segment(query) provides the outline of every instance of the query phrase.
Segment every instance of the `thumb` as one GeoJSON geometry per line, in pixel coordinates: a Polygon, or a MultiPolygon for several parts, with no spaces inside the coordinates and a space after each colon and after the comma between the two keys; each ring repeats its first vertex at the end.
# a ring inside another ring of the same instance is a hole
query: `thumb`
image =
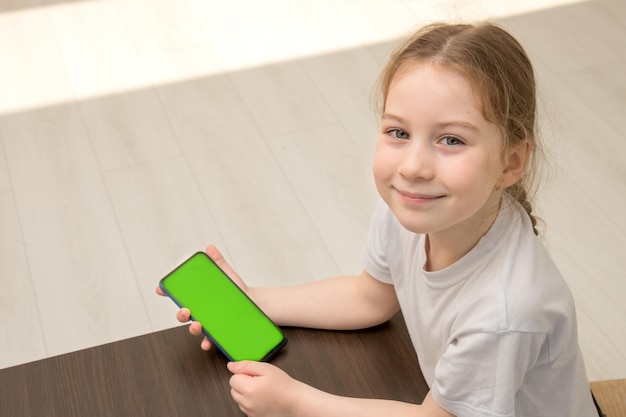
{"type": "Polygon", "coordinates": [[[265,374],[265,369],[268,364],[260,362],[250,361],[241,361],[239,362],[229,362],[227,365],[228,370],[234,374],[243,374],[251,376],[260,376],[265,374]]]}

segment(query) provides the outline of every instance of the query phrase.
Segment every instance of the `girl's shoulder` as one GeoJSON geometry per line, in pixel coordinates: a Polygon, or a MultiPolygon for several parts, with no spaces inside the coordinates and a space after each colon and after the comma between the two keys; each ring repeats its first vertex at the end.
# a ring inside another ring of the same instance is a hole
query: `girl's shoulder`
{"type": "Polygon", "coordinates": [[[476,255],[478,266],[474,275],[467,281],[467,313],[474,311],[478,314],[492,317],[493,330],[504,331],[524,331],[542,333],[553,333],[556,327],[569,326],[575,319],[574,304],[572,295],[566,282],[541,240],[534,234],[530,220],[522,207],[515,203],[507,208],[503,208],[492,228],[488,233],[488,241],[476,255]]]}

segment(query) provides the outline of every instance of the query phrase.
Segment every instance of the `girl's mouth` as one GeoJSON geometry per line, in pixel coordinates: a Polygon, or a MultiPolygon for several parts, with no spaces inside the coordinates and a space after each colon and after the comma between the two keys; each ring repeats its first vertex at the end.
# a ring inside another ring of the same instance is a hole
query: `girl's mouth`
{"type": "Polygon", "coordinates": [[[403,191],[396,189],[401,198],[405,203],[413,205],[422,205],[434,202],[439,200],[445,196],[438,194],[422,193],[418,193],[403,191]]]}

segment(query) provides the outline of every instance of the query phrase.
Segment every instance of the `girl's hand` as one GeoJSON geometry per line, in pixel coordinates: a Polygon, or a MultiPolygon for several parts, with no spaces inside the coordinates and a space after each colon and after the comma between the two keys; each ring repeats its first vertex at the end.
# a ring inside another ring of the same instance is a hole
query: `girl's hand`
{"type": "Polygon", "coordinates": [[[295,411],[302,388],[307,386],[292,378],[282,370],[271,364],[263,362],[242,361],[228,363],[228,370],[234,374],[230,380],[231,394],[241,410],[249,417],[281,416],[285,417],[295,415],[295,411]]]}
{"type": "MultiPolygon", "coordinates": [[[[229,265],[223,256],[215,246],[209,245],[205,251],[210,258],[248,295],[249,291],[247,286],[236,271],[229,265]]],[[[176,315],[177,320],[183,323],[189,322],[191,313],[188,308],[181,308],[176,315]]],[[[196,321],[191,323],[189,327],[189,332],[193,335],[198,336],[202,335],[202,327],[201,323],[196,321]]],[[[208,338],[204,337],[201,343],[201,349],[208,351],[212,345],[208,338]]],[[[161,288],[157,286],[156,291],[157,295],[165,296],[165,295],[161,288]]]]}

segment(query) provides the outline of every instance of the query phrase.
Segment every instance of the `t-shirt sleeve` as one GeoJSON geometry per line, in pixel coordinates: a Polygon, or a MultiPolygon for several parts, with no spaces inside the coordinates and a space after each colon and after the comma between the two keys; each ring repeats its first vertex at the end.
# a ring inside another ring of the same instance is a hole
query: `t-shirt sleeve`
{"type": "Polygon", "coordinates": [[[492,417],[516,416],[516,394],[522,383],[527,370],[536,363],[546,339],[544,334],[506,331],[500,332],[482,332],[465,334],[453,339],[437,363],[435,369],[435,380],[431,388],[433,398],[440,406],[456,416],[479,417],[492,417]]]}
{"type": "Polygon", "coordinates": [[[389,216],[393,216],[384,202],[381,199],[376,206],[370,222],[370,225],[364,251],[363,260],[363,267],[365,271],[378,280],[389,284],[393,283],[388,261],[385,252],[386,245],[385,243],[388,238],[390,223],[389,216]]]}

